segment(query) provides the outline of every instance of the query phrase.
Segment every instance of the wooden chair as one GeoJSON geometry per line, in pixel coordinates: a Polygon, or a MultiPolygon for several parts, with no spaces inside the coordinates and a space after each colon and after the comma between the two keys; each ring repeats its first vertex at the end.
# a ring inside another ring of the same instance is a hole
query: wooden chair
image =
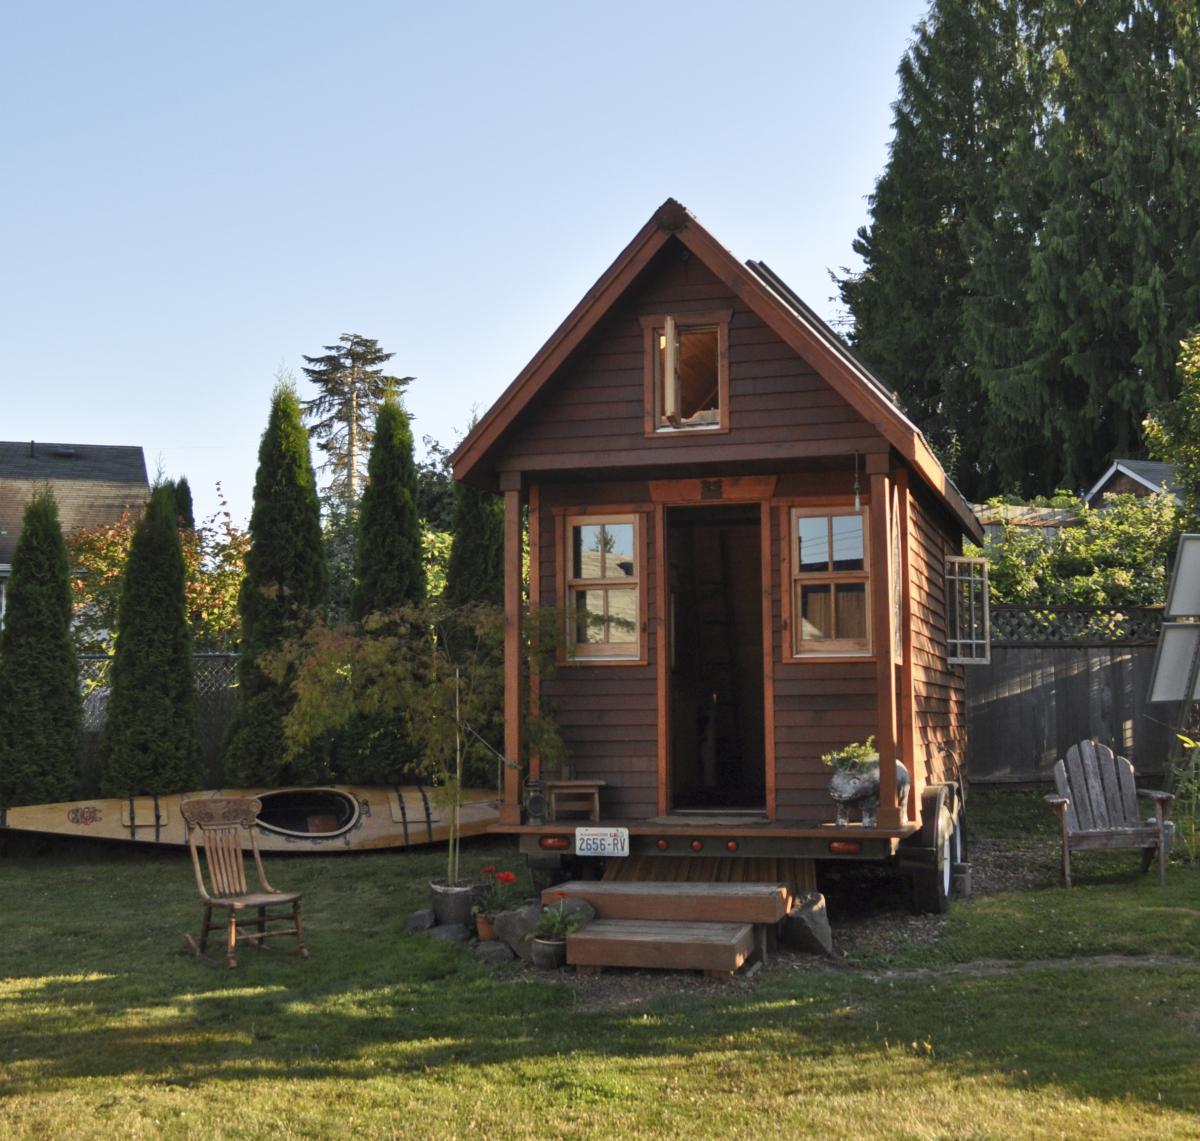
{"type": "Polygon", "coordinates": [[[1059,818],[1062,843],[1062,874],[1066,888],[1071,887],[1070,854],[1074,850],[1093,849],[1138,848],[1142,849],[1142,872],[1146,871],[1157,851],[1160,882],[1165,884],[1169,833],[1173,826],[1169,820],[1173,795],[1162,791],[1135,788],[1133,765],[1106,745],[1087,740],[1069,748],[1065,760],[1058,760],[1053,769],[1058,795],[1048,795],[1044,799],[1059,818]],[[1146,797],[1154,802],[1155,820],[1145,823],[1138,812],[1137,797],[1146,797]]]}
{"type": "Polygon", "coordinates": [[[210,931],[221,928],[222,924],[211,920],[214,907],[227,910],[225,966],[236,967],[235,948],[239,941],[256,943],[259,950],[265,950],[264,941],[271,937],[295,935],[299,957],[308,958],[302,933],[299,893],[278,893],[266,879],[256,838],[255,822],[263,807],[257,797],[190,799],[181,803],[181,813],[187,822],[189,844],[197,887],[203,902],[203,922],[198,944],[189,934],[184,939],[197,958],[204,955],[210,931]],[[247,889],[243,852],[247,834],[261,890],[252,892],[247,889]],[[255,912],[256,923],[253,931],[238,928],[238,913],[255,912]],[[200,853],[202,843],[209,882],[206,888],[200,853]],[[268,930],[268,924],[285,921],[288,926],[268,930]]]}

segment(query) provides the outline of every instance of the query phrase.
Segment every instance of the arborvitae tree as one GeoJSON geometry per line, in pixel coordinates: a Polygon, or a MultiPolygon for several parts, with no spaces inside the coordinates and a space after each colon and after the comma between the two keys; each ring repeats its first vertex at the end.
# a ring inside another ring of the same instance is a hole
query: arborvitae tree
{"type": "Polygon", "coordinates": [[[422,555],[420,522],[417,511],[417,475],[413,452],[413,440],[408,417],[397,399],[388,396],[379,410],[369,467],[369,481],[361,502],[354,592],[350,614],[356,621],[373,612],[384,612],[408,604],[420,604],[425,598],[425,575],[422,555]]]}
{"type": "Polygon", "coordinates": [[[196,529],[192,494],[186,477],[182,477],[174,483],[174,491],[176,502],[176,510],[180,529],[186,531],[192,531],[196,529]]]}
{"type": "Polygon", "coordinates": [[[71,611],[70,566],[53,494],[48,488],[34,494],[25,511],[7,590],[7,609],[0,638],[0,806],[54,802],[71,798],[80,756],[81,706],[76,656],[70,634],[71,611]]]}
{"type": "Polygon", "coordinates": [[[454,505],[452,523],[452,542],[443,599],[451,607],[479,603],[504,606],[504,528],[503,503],[500,497],[458,481],[453,487],[454,505]]]}
{"type": "Polygon", "coordinates": [[[286,640],[301,637],[322,610],[327,584],[318,502],[307,434],[302,426],[299,400],[290,381],[282,377],[274,392],[269,421],[260,445],[250,526],[251,546],[246,558],[246,574],[239,596],[243,638],[239,669],[240,706],[229,736],[226,751],[226,779],[247,786],[273,786],[285,780],[308,781],[322,778],[323,772],[316,758],[287,762],[281,721],[292,705],[291,675],[275,680],[261,669],[264,657],[280,649],[286,640]]]}
{"type": "Polygon", "coordinates": [[[325,356],[303,357],[308,365],[302,371],[320,390],[320,395],[303,403],[305,419],[310,422],[312,436],[329,459],[321,468],[331,473],[330,489],[350,511],[357,506],[362,479],[362,468],[369,453],[374,433],[372,426],[377,408],[389,392],[400,393],[413,378],[384,375],[382,367],[394,354],[383,351],[375,340],[356,334],[342,334],[337,345],[325,345],[325,356]]]}
{"type": "Polygon", "coordinates": [[[154,488],[147,509],[133,536],[122,587],[115,652],[110,671],[111,690],[100,745],[101,792],[108,796],[174,793],[196,788],[201,781],[196,698],[192,667],[192,643],[185,602],[185,568],[179,533],[175,489],[168,483],[154,488]]]}

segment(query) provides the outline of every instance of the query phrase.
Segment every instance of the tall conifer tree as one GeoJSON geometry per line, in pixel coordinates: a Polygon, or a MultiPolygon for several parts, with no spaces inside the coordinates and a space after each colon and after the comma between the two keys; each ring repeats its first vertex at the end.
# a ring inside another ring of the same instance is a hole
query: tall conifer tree
{"type": "Polygon", "coordinates": [[[277,681],[262,670],[263,657],[280,649],[285,641],[301,636],[318,615],[326,597],[327,577],[321,538],[319,509],[307,435],[301,423],[300,403],[290,381],[282,377],[273,394],[269,420],[260,445],[250,525],[251,546],[246,558],[246,574],[239,597],[243,636],[239,673],[240,706],[229,736],[226,751],[226,779],[244,785],[274,785],[283,780],[309,781],[324,775],[314,757],[287,764],[282,721],[293,703],[290,674],[277,681]]]}
{"type": "Polygon", "coordinates": [[[146,511],[134,533],[123,577],[115,651],[110,672],[111,693],[101,737],[100,758],[101,792],[108,796],[175,793],[198,787],[201,781],[196,698],[192,667],[192,645],[184,593],[185,573],[174,485],[163,483],[154,489],[146,511]]]}
{"type": "Polygon", "coordinates": [[[444,599],[451,607],[479,603],[503,607],[504,570],[503,565],[504,537],[503,503],[499,496],[468,485],[460,481],[453,484],[452,543],[447,567],[444,599]]]}
{"type": "Polygon", "coordinates": [[[7,608],[0,637],[0,806],[53,802],[70,799],[80,757],[81,705],[76,657],[70,633],[72,607],[69,580],[70,566],[54,497],[48,488],[35,494],[25,509],[7,591],[7,608]]]}

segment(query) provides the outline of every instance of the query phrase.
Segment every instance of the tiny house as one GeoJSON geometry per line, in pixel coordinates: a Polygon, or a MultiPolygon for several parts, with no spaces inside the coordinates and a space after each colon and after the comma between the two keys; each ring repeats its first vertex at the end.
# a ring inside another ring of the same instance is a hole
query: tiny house
{"type": "Polygon", "coordinates": [[[960,559],[963,538],[981,540],[980,524],[890,390],[763,262],[740,263],[677,202],[661,206],[464,440],[453,457],[455,477],[502,493],[506,512],[506,757],[523,756],[521,711],[531,699],[552,709],[566,749],[552,772],[531,755],[524,767],[508,765],[499,831],[518,835],[533,864],[581,873],[599,833],[611,833],[624,866],[694,868],[703,876],[761,878],[751,867],[784,868],[798,886],[809,886],[816,859],[898,859],[940,906],[961,827],[965,721],[962,664],[986,653],[986,581],[975,561],[960,559]],[[822,754],[874,736],[880,760],[880,804],[874,824],[837,827],[822,754]],[[561,643],[557,666],[548,676],[523,670],[521,629],[527,589],[529,607],[555,613],[561,643]],[[908,772],[907,795],[898,795],[897,761],[908,772]],[[528,541],[528,582],[522,581],[522,549],[528,541]]]}

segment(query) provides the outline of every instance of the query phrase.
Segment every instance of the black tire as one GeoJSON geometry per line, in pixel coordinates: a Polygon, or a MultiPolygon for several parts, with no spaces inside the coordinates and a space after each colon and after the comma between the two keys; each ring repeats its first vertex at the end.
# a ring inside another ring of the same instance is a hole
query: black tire
{"type": "Polygon", "coordinates": [[[914,868],[910,873],[909,886],[909,898],[911,909],[916,913],[941,914],[948,910],[952,884],[952,870],[954,851],[954,822],[950,811],[948,789],[944,786],[932,786],[925,790],[922,797],[922,825],[918,847],[928,854],[929,865],[914,868]]]}

